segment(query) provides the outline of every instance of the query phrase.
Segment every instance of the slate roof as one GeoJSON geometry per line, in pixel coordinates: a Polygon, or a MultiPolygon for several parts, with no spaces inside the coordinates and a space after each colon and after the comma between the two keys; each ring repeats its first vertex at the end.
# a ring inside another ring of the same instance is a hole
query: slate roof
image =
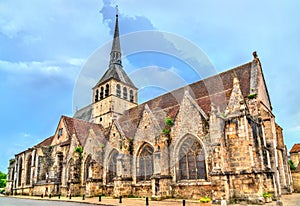
{"type": "Polygon", "coordinates": [[[148,105],[153,114],[157,119],[161,127],[164,127],[164,120],[166,116],[170,116],[174,120],[179,110],[179,105],[181,102],[185,91],[188,90],[191,96],[195,99],[198,104],[208,116],[210,111],[212,102],[219,107],[221,111],[224,111],[228,103],[233,86],[233,80],[234,76],[237,76],[240,82],[240,86],[243,96],[246,97],[250,94],[251,70],[251,62],[245,64],[227,71],[178,89],[160,96],[135,107],[125,111],[123,115],[118,120],[126,137],[133,137],[137,128],[146,104],[148,105]],[[162,117],[161,113],[165,113],[162,117]]]}
{"type": "Polygon", "coordinates": [[[62,116],[67,128],[67,130],[71,136],[72,135],[75,134],[82,147],[84,147],[90,130],[91,129],[93,130],[97,137],[101,139],[104,138],[104,131],[105,131],[102,126],[103,125],[91,123],[86,121],[69,117],[65,116],[62,116]]]}
{"type": "Polygon", "coordinates": [[[296,143],[298,144],[294,144],[294,145],[290,151],[290,153],[299,153],[300,151],[300,143],[296,143]]]}
{"type": "Polygon", "coordinates": [[[136,88],[132,81],[131,80],[123,69],[121,65],[117,64],[111,64],[109,67],[109,68],[102,77],[96,85],[97,86],[104,83],[109,80],[112,79],[114,79],[123,83],[134,88],[136,88]]]}
{"type": "Polygon", "coordinates": [[[80,109],[81,110],[76,111],[73,117],[74,118],[83,120],[88,121],[92,120],[91,119],[92,109],[92,105],[89,105],[85,107],[80,109]]]}

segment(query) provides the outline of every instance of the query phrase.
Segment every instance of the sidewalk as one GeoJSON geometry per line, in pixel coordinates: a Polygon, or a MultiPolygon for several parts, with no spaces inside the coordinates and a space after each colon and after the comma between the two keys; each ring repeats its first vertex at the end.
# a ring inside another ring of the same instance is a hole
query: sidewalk
{"type": "MultiPolygon", "coordinates": [[[[42,197],[28,196],[8,196],[11,197],[29,199],[57,201],[76,202],[81,203],[98,205],[115,206],[145,206],[146,202],[145,198],[122,198],[122,203],[119,203],[120,200],[109,197],[101,197],[101,202],[99,202],[99,198],[97,197],[89,198],[85,198],[85,200],[82,200],[82,197],[73,197],[70,199],[66,197],[61,197],[60,200],[57,196],[51,198],[47,197],[41,198],[42,197]]],[[[168,199],[161,201],[151,201],[149,198],[149,206],[182,206],[183,204],[183,200],[181,199],[168,199]]],[[[294,193],[291,195],[285,195],[281,197],[284,206],[300,206],[300,193],[294,193]]],[[[185,206],[199,206],[199,202],[195,200],[186,200],[185,206]]],[[[267,206],[276,206],[276,202],[274,200],[272,203],[264,204],[267,206]]],[[[239,204],[234,204],[230,206],[237,206],[241,204],[239,204]]],[[[240,205],[244,205],[246,204],[242,204],[240,205]]]]}

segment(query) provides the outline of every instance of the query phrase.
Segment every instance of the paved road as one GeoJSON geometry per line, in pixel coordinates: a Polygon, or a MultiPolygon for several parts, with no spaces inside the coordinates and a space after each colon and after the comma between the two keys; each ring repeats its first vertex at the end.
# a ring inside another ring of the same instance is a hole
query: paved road
{"type": "MultiPolygon", "coordinates": [[[[20,196],[8,197],[0,196],[0,206],[51,206],[91,206],[91,204],[95,205],[118,206],[145,206],[145,198],[124,198],[122,204],[119,204],[119,200],[108,197],[103,197],[101,202],[99,202],[97,197],[91,198],[87,198],[84,200],[82,200],[82,197],[73,197],[71,201],[70,199],[65,197],[61,197],[61,199],[54,197],[51,199],[46,198],[42,199],[40,197],[26,196],[20,196]]],[[[281,200],[282,200],[284,206],[300,206],[300,193],[295,193],[291,195],[286,195],[282,196],[281,200]]],[[[162,201],[149,201],[149,206],[182,206],[182,200],[174,199],[170,199],[162,201]]],[[[199,206],[199,202],[194,200],[187,200],[186,206],[199,206]]],[[[276,206],[276,201],[272,201],[274,202],[265,204],[265,206],[276,206]]],[[[240,206],[240,205],[244,206],[247,204],[235,204],[229,206],[240,206]]]]}
{"type": "Polygon", "coordinates": [[[70,202],[66,202],[50,201],[36,200],[24,199],[16,198],[4,197],[0,196],[0,206],[57,206],[55,205],[64,206],[91,206],[91,204],[87,204],[70,202]]]}

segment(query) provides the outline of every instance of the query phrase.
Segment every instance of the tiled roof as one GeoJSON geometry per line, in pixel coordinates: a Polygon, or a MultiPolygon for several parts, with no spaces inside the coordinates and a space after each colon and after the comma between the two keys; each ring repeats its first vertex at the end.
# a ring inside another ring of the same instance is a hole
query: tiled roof
{"type": "Polygon", "coordinates": [[[45,147],[50,146],[54,137],[55,136],[51,136],[45,139],[41,142],[36,145],[35,147],[45,147]]]}
{"type": "Polygon", "coordinates": [[[239,80],[242,93],[245,98],[250,94],[251,66],[251,62],[245,64],[214,76],[197,82],[160,96],[135,107],[128,110],[118,119],[123,131],[127,137],[133,137],[145,106],[147,104],[152,112],[159,122],[162,128],[164,125],[164,121],[165,117],[169,116],[174,120],[179,110],[179,105],[181,102],[185,91],[188,90],[191,96],[195,99],[198,104],[208,116],[212,102],[217,106],[219,106],[221,111],[224,111],[229,100],[230,96],[233,86],[233,80],[234,76],[237,76],[239,80]],[[161,114],[159,115],[157,114],[163,112],[166,116],[162,118],[161,114]]]}
{"type": "Polygon", "coordinates": [[[294,145],[290,151],[290,153],[296,153],[300,152],[300,143],[296,143],[298,144],[294,144],[294,145]]]}
{"type": "Polygon", "coordinates": [[[101,139],[104,138],[104,130],[102,126],[102,125],[92,123],[82,120],[69,117],[65,116],[61,116],[64,120],[68,131],[70,135],[71,135],[75,134],[79,141],[81,145],[81,146],[85,147],[84,146],[90,130],[91,129],[93,130],[97,137],[101,139]]]}

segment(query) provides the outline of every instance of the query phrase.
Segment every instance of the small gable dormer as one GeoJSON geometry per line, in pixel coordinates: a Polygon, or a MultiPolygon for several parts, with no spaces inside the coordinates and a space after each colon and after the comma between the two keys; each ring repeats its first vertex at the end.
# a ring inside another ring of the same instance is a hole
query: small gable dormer
{"type": "Polygon", "coordinates": [[[53,139],[51,145],[55,145],[68,141],[70,139],[70,135],[66,124],[65,121],[65,116],[63,116],[61,117],[59,122],[53,139]]]}

